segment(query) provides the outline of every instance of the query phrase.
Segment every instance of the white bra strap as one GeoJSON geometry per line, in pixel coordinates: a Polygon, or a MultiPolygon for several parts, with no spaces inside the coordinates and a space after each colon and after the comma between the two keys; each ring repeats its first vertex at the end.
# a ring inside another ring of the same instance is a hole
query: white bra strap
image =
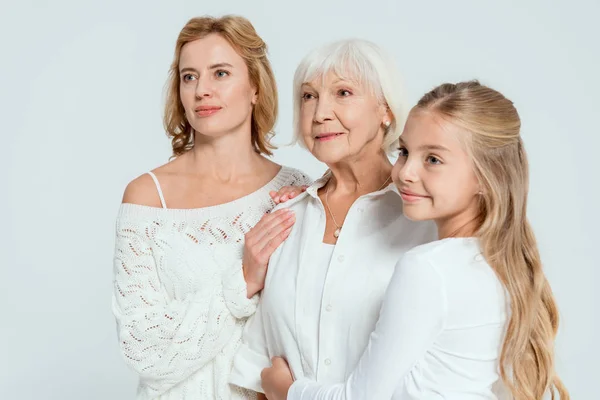
{"type": "Polygon", "coordinates": [[[162,207],[162,208],[167,209],[166,204],[161,187],[157,178],[153,172],[148,172],[148,173],[152,178],[156,186],[160,199],[162,207]]]}

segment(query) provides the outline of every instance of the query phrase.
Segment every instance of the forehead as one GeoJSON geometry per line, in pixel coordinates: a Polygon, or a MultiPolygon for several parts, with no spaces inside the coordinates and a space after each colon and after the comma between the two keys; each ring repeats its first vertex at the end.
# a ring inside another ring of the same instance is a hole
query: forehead
{"type": "Polygon", "coordinates": [[[378,96],[381,96],[381,88],[376,74],[369,68],[363,67],[350,62],[325,62],[329,60],[325,60],[321,63],[316,63],[307,66],[301,79],[303,85],[308,84],[315,87],[325,87],[340,82],[351,84],[362,89],[378,96]]]}
{"type": "Polygon", "coordinates": [[[187,43],[182,47],[180,55],[180,66],[206,66],[219,63],[228,63],[234,66],[246,65],[242,58],[225,38],[217,34],[211,34],[203,38],[187,43]]]}
{"type": "Polygon", "coordinates": [[[451,150],[457,149],[463,149],[464,132],[456,125],[436,113],[426,110],[419,110],[413,109],[410,113],[403,132],[400,139],[403,143],[409,146],[431,146],[436,145],[445,147],[451,150]]]}
{"type": "Polygon", "coordinates": [[[313,76],[304,81],[303,84],[313,86],[315,87],[326,86],[339,83],[349,83],[353,84],[357,86],[364,86],[364,84],[357,78],[347,75],[342,75],[337,73],[333,71],[329,71],[325,73],[313,76]]]}

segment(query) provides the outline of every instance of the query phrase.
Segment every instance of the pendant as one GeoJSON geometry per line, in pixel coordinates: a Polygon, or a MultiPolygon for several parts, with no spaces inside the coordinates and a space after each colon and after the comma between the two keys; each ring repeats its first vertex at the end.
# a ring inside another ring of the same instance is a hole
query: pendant
{"type": "Polygon", "coordinates": [[[339,237],[341,230],[341,228],[338,228],[334,231],[333,236],[337,239],[339,237]]]}

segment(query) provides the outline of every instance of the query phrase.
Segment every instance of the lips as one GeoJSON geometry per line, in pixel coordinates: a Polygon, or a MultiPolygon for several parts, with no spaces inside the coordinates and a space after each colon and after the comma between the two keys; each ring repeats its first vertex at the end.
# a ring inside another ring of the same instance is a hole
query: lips
{"type": "Polygon", "coordinates": [[[336,138],[344,134],[343,132],[326,132],[328,133],[323,133],[316,136],[315,135],[315,140],[324,141],[331,140],[336,138]]]}
{"type": "Polygon", "coordinates": [[[207,117],[213,115],[222,109],[222,107],[218,106],[210,106],[206,105],[204,106],[200,106],[196,108],[195,109],[196,114],[201,117],[207,117]]]}
{"type": "Polygon", "coordinates": [[[406,189],[400,189],[400,194],[402,198],[405,202],[414,202],[422,200],[431,197],[429,196],[423,195],[410,191],[406,189]]]}

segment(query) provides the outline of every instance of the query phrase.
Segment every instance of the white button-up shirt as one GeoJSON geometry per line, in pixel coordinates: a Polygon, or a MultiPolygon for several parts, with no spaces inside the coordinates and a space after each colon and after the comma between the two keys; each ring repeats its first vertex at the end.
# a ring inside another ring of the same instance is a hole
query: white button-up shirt
{"type": "Polygon", "coordinates": [[[397,262],[405,252],[415,246],[434,240],[437,233],[432,222],[412,222],[403,216],[401,199],[394,185],[358,198],[350,208],[328,264],[320,262],[322,244],[326,221],[325,209],[316,192],[326,183],[326,178],[316,182],[303,194],[283,205],[295,211],[296,222],[288,238],[272,255],[259,309],[245,327],[244,342],[235,357],[230,383],[262,393],[260,374],[262,369],[270,366],[270,357],[281,356],[287,360],[295,379],[306,378],[324,383],[333,383],[345,381],[356,365],[367,344],[378,318],[383,297],[397,262]]]}
{"type": "Polygon", "coordinates": [[[419,246],[407,253],[399,263],[390,281],[376,328],[357,366],[348,379],[333,384],[302,378],[292,385],[287,396],[287,400],[424,400],[489,400],[508,397],[502,391],[504,385],[499,381],[498,364],[505,332],[508,310],[505,289],[495,272],[482,256],[478,240],[474,238],[449,238],[419,246]]]}

